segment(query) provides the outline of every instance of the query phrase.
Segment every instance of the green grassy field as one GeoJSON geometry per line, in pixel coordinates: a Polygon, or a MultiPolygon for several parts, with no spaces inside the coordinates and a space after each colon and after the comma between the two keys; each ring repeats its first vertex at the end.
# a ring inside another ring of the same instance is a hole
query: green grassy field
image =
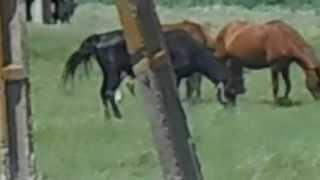
{"type": "MultiPolygon", "coordinates": [[[[71,94],[65,93],[59,86],[62,69],[67,58],[86,36],[95,32],[109,31],[119,27],[118,17],[114,6],[93,5],[79,6],[71,25],[44,26],[33,24],[28,25],[29,56],[31,65],[33,117],[35,126],[34,133],[38,168],[47,180],[155,180],[162,179],[160,169],[150,135],[148,122],[144,115],[144,110],[140,98],[131,97],[125,90],[125,98],[121,106],[125,119],[105,121],[99,96],[101,75],[96,67],[89,79],[84,79],[75,83],[75,91],[71,94]]],[[[205,102],[195,106],[184,104],[196,143],[203,168],[205,179],[212,180],[320,180],[320,134],[319,103],[313,101],[304,86],[303,77],[300,70],[294,66],[292,75],[293,83],[292,99],[297,101],[301,101],[301,105],[288,108],[282,108],[271,105],[271,84],[268,70],[253,72],[247,75],[247,83],[248,93],[240,99],[240,105],[234,110],[225,110],[219,106],[214,98],[215,89],[206,81],[204,91],[205,102]]],[[[262,22],[275,18],[284,19],[298,29],[315,48],[320,52],[320,17],[315,16],[313,11],[300,11],[293,13],[288,10],[275,8],[263,7],[250,11],[237,7],[222,7],[216,6],[211,8],[172,9],[160,8],[159,12],[162,22],[172,22],[186,18],[196,19],[202,22],[209,22],[218,27],[234,19],[246,19],[258,22],[262,22]]]]}

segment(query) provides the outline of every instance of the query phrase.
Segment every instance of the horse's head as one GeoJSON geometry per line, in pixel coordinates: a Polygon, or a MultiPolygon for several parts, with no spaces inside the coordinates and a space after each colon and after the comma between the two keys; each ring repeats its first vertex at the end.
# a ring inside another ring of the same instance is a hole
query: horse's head
{"type": "Polygon", "coordinates": [[[230,104],[235,105],[236,103],[236,98],[237,96],[245,93],[246,91],[244,83],[243,72],[241,67],[237,66],[230,66],[227,62],[228,70],[227,68],[228,73],[227,74],[227,78],[225,82],[224,80],[223,87],[222,89],[220,86],[220,92],[218,91],[219,98],[220,102],[224,102],[224,104],[230,104]]]}
{"type": "MultiPolygon", "coordinates": [[[[243,88],[239,88],[237,89],[232,87],[227,84],[229,83],[219,83],[217,87],[218,91],[217,93],[217,97],[220,103],[226,105],[232,105],[232,106],[236,105],[236,100],[237,96],[244,93],[245,91],[245,89],[243,88]]],[[[238,87],[243,87],[242,85],[238,87]]]]}
{"type": "Polygon", "coordinates": [[[320,67],[318,67],[312,70],[308,70],[306,73],[306,85],[308,89],[314,98],[315,99],[317,100],[320,99],[320,67]]]}

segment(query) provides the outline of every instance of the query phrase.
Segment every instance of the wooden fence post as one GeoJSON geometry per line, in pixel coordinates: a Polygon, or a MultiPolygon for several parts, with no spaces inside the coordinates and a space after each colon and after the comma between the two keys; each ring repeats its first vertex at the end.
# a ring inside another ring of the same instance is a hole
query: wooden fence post
{"type": "Polygon", "coordinates": [[[2,85],[5,84],[5,100],[2,96],[1,111],[5,111],[6,116],[0,115],[4,117],[3,125],[5,130],[7,130],[8,154],[5,158],[8,171],[4,172],[6,173],[5,180],[32,180],[36,178],[32,140],[31,133],[32,126],[31,121],[31,109],[29,95],[30,86],[27,74],[27,68],[28,64],[26,60],[25,53],[25,0],[12,0],[8,1],[0,1],[1,34],[0,34],[2,42],[1,41],[2,53],[0,59],[3,59],[3,66],[0,67],[2,85]]]}
{"type": "Polygon", "coordinates": [[[202,180],[201,168],[199,163],[187,124],[185,114],[179,100],[175,84],[173,70],[166,50],[166,46],[160,30],[160,23],[155,10],[154,5],[152,0],[117,0],[118,11],[120,16],[130,54],[141,53],[145,56],[135,65],[134,70],[142,85],[146,103],[146,107],[149,113],[153,137],[158,153],[164,177],[167,180],[202,180]]]}
{"type": "Polygon", "coordinates": [[[1,165],[0,163],[0,168],[2,172],[0,172],[0,179],[2,180],[4,178],[4,174],[1,174],[2,173],[4,173],[5,169],[5,158],[7,154],[8,148],[8,133],[6,105],[5,86],[5,81],[1,74],[1,70],[4,66],[4,55],[3,40],[2,36],[3,32],[2,30],[3,28],[3,24],[2,17],[0,17],[0,159],[1,165]]]}

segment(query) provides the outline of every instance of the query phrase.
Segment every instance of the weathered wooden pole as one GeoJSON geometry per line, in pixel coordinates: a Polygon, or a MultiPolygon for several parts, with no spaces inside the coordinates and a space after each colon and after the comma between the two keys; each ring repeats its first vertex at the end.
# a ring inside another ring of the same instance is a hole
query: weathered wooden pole
{"type": "MultiPolygon", "coordinates": [[[[160,30],[160,23],[156,13],[154,5],[152,0],[117,0],[118,11],[120,16],[130,54],[141,53],[144,57],[135,65],[134,70],[137,77],[140,81],[143,88],[143,92],[145,97],[147,110],[150,114],[150,119],[154,141],[158,152],[163,171],[164,179],[169,180],[202,180],[201,168],[199,163],[187,124],[185,114],[179,100],[175,84],[173,71],[162,34],[160,30]]],[[[133,63],[137,62],[133,59],[133,63]]]]}
{"type": "MultiPolygon", "coordinates": [[[[7,154],[8,146],[8,133],[6,105],[5,86],[5,82],[4,77],[3,79],[0,73],[0,160],[1,162],[0,167],[4,172],[5,162],[5,158],[7,154]]],[[[4,66],[4,52],[2,35],[3,33],[2,28],[3,30],[2,23],[3,25],[2,19],[0,16],[0,69],[2,69],[4,66]]],[[[2,175],[0,171],[0,178],[1,180],[4,175],[3,173],[2,175]]],[[[1,74],[1,70],[0,71],[1,74]]]]}
{"type": "Polygon", "coordinates": [[[25,0],[11,0],[9,1],[0,1],[1,35],[1,45],[2,53],[0,58],[3,62],[0,68],[2,86],[6,87],[0,91],[4,91],[5,97],[1,97],[1,112],[5,112],[0,116],[3,118],[1,123],[6,133],[3,137],[5,146],[8,145],[8,153],[5,157],[5,160],[8,171],[5,172],[5,180],[31,180],[35,179],[35,169],[31,131],[32,127],[31,120],[31,109],[29,95],[29,80],[27,74],[27,64],[25,56],[25,0]]]}

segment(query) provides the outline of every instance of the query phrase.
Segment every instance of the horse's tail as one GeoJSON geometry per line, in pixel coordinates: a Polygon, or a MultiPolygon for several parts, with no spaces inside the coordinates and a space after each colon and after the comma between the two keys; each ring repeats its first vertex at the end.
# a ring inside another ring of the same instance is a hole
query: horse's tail
{"type": "Polygon", "coordinates": [[[95,54],[96,45],[98,40],[98,38],[94,36],[92,36],[88,38],[81,44],[80,48],[71,55],[65,65],[62,77],[62,79],[64,83],[65,86],[66,84],[66,82],[74,79],[77,68],[81,65],[84,65],[84,68],[87,75],[89,71],[89,65],[91,57],[92,56],[95,54]]]}

